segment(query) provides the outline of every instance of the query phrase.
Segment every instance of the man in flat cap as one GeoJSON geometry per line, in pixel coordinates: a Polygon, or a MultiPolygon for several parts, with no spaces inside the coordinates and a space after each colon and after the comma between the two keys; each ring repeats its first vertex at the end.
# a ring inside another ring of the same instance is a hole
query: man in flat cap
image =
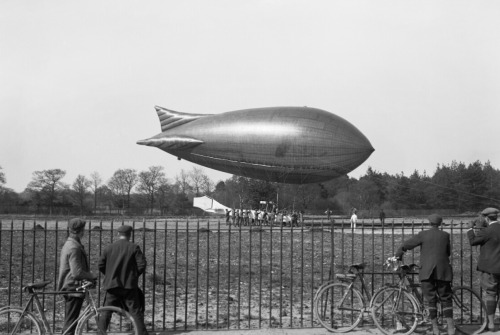
{"type": "MultiPolygon", "coordinates": [[[[95,281],[97,277],[90,272],[86,253],[84,247],[81,243],[81,238],[84,236],[86,221],[78,218],[70,219],[68,226],[69,235],[61,250],[58,283],[58,291],[73,291],[79,286],[79,281],[84,280],[95,281]]],[[[63,294],[65,301],[65,320],[62,332],[68,331],[68,334],[75,334],[76,323],[68,330],[68,329],[79,316],[84,299],[84,294],[80,293],[63,294]]]]}
{"type": "Polygon", "coordinates": [[[428,217],[431,228],[421,232],[404,242],[395,255],[400,260],[405,252],[420,246],[420,268],[419,277],[425,304],[428,310],[432,325],[433,330],[433,334],[439,334],[439,330],[437,322],[437,301],[440,300],[442,308],[443,315],[447,322],[448,330],[448,334],[455,334],[455,330],[453,322],[452,297],[452,292],[451,285],[453,273],[449,258],[451,251],[450,234],[439,229],[443,219],[437,214],[433,214],[428,217]]]}
{"type": "MultiPolygon", "coordinates": [[[[144,255],[138,245],[130,241],[132,231],[132,227],[127,225],[122,225],[117,229],[119,238],[117,241],[105,248],[100,258],[98,266],[100,272],[104,274],[103,286],[106,291],[104,302],[104,306],[114,306],[122,308],[129,312],[136,320],[138,328],[139,334],[148,334],[144,321],[144,312],[141,294],[138,283],[139,276],[145,272],[147,263],[144,255]]],[[[110,321],[111,315],[102,314],[104,317],[99,319],[99,328],[105,330],[108,326],[110,321]]]]}
{"type": "Polygon", "coordinates": [[[486,304],[488,323],[488,329],[494,331],[494,318],[498,299],[500,296],[500,224],[497,220],[499,209],[489,207],[482,211],[481,213],[485,218],[487,224],[486,228],[479,230],[475,230],[471,228],[467,231],[468,238],[471,246],[480,245],[480,253],[477,266],[477,270],[481,272],[481,285],[485,293],[484,299],[486,304]]]}

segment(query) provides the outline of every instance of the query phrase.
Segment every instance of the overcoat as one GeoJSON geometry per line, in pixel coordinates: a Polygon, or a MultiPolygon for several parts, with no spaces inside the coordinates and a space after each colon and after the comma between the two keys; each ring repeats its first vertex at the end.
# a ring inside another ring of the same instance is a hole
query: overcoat
{"type": "Polygon", "coordinates": [[[413,237],[404,242],[396,254],[397,257],[401,257],[405,251],[414,249],[419,246],[421,247],[420,254],[420,270],[419,277],[420,281],[432,279],[452,282],[453,273],[449,258],[451,249],[450,244],[450,237],[449,233],[442,231],[437,227],[433,227],[427,230],[422,231],[413,237]]]}
{"type": "Polygon", "coordinates": [[[473,230],[469,230],[467,233],[471,247],[472,246],[480,245],[480,253],[477,268],[480,271],[492,274],[500,274],[500,222],[496,221],[491,223],[487,228],[479,230],[476,235],[473,230]]]}
{"type": "MultiPolygon", "coordinates": [[[[69,236],[62,248],[60,258],[60,267],[58,279],[58,291],[71,291],[76,289],[79,285],[79,281],[86,279],[89,280],[94,280],[95,276],[90,272],[87,257],[83,245],[76,239],[69,236]]],[[[83,294],[69,294],[69,296],[83,297],[83,294]]]]}
{"type": "Polygon", "coordinates": [[[103,252],[98,263],[99,271],[105,275],[103,286],[106,291],[113,288],[136,289],[138,288],[138,278],[145,271],[147,263],[144,255],[138,245],[125,239],[121,239],[106,247],[103,252]]]}

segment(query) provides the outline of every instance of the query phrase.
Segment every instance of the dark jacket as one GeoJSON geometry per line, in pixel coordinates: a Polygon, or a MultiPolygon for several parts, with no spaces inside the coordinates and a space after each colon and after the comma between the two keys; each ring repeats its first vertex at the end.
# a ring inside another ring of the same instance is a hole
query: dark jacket
{"type": "Polygon", "coordinates": [[[473,230],[469,230],[467,233],[469,240],[471,246],[481,245],[480,252],[477,268],[477,270],[493,274],[500,274],[500,222],[497,221],[490,224],[487,228],[480,230],[476,234],[473,230]]]}
{"type": "Polygon", "coordinates": [[[431,227],[433,228],[421,232],[403,243],[396,254],[396,257],[401,257],[405,251],[414,249],[415,247],[420,246],[420,270],[419,277],[420,281],[431,279],[446,281],[452,281],[453,273],[449,258],[450,254],[450,237],[449,233],[442,231],[437,227],[431,227]]]}
{"type": "MultiPolygon", "coordinates": [[[[93,280],[97,277],[90,272],[87,257],[84,248],[80,241],[72,237],[68,237],[61,251],[57,291],[71,291],[78,287],[78,282],[85,279],[89,280],[93,280]]],[[[69,294],[70,296],[83,297],[83,294],[69,294]]]]}
{"type": "Polygon", "coordinates": [[[105,275],[103,286],[105,290],[116,288],[134,289],[138,287],[138,277],[145,272],[147,263],[144,255],[139,246],[125,239],[121,239],[106,247],[101,256],[98,265],[99,271],[105,275]]]}

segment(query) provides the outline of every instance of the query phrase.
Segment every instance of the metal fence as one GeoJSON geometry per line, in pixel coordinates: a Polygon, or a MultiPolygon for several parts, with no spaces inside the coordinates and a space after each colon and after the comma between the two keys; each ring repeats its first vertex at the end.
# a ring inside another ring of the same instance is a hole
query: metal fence
{"type": "MultiPolygon", "coordinates": [[[[393,274],[384,270],[383,262],[395,253],[402,241],[429,227],[422,221],[387,220],[383,227],[377,219],[358,222],[357,230],[352,230],[347,220],[334,223],[326,220],[306,220],[301,227],[267,226],[228,226],[224,221],[177,221],[173,220],[141,221],[91,221],[82,242],[89,256],[91,271],[98,273],[97,262],[103,248],[117,239],[115,231],[121,224],[129,224],[134,228],[133,241],[141,247],[148,261],[147,270],[140,283],[146,297],[146,326],[153,331],[188,329],[230,329],[319,327],[312,314],[313,297],[317,287],[337,273],[345,272],[350,264],[366,262],[365,276],[372,293],[384,283],[396,280],[393,274]]],[[[21,305],[28,298],[21,288],[27,283],[45,280],[53,280],[49,288],[56,289],[60,250],[68,235],[67,221],[14,220],[1,220],[0,239],[0,305],[21,305]]],[[[451,220],[442,228],[451,234],[452,250],[451,258],[454,271],[454,285],[466,285],[478,288],[479,276],[475,269],[478,250],[470,247],[460,221],[451,220]]],[[[43,303],[57,331],[62,327],[64,308],[61,297],[44,296],[43,303]]],[[[405,255],[405,261],[419,263],[419,253],[418,249],[405,255]]],[[[95,294],[101,304],[105,296],[98,286],[95,294]]]]}

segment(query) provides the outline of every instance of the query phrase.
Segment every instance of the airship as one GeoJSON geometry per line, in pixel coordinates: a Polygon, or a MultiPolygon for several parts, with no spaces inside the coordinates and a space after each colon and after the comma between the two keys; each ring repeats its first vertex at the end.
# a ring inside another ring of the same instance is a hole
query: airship
{"type": "Polygon", "coordinates": [[[358,167],[371,155],[374,149],[368,139],[353,125],[341,117],[323,110],[309,107],[273,107],[246,109],[215,114],[191,114],[179,112],[155,106],[161,125],[161,133],[147,139],[139,140],[136,144],[156,147],[177,157],[203,166],[236,175],[275,182],[295,184],[316,183],[326,181],[346,174],[358,167]]]}

